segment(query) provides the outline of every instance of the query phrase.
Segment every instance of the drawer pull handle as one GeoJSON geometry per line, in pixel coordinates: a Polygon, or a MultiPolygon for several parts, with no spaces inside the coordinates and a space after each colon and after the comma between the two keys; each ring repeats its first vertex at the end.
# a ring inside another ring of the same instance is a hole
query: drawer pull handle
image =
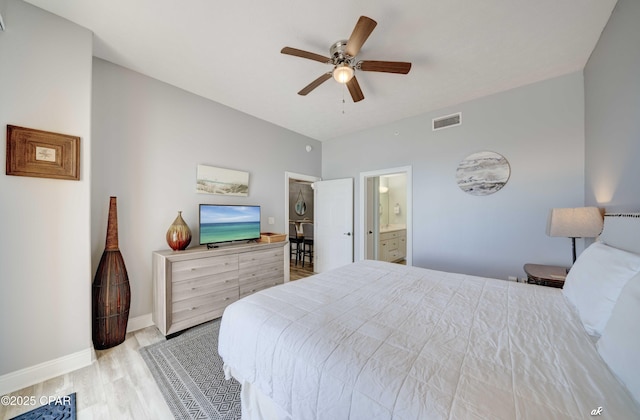
{"type": "Polygon", "coordinates": [[[252,289],[251,292],[255,292],[256,290],[257,289],[252,289]]]}
{"type": "Polygon", "coordinates": [[[192,287],[191,290],[192,291],[196,290],[196,288],[194,287],[192,287]]]}
{"type": "Polygon", "coordinates": [[[197,307],[191,307],[190,310],[192,311],[197,309],[197,307]]]}
{"type": "Polygon", "coordinates": [[[231,298],[227,297],[224,297],[226,298],[223,300],[227,301],[231,298]]]}

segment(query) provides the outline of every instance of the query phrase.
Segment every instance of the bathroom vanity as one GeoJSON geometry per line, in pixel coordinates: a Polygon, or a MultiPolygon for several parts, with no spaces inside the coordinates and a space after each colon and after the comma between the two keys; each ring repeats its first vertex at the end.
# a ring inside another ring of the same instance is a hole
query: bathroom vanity
{"type": "Polygon", "coordinates": [[[387,227],[380,229],[379,240],[379,260],[383,261],[394,262],[400,261],[406,258],[406,227],[387,227]]]}

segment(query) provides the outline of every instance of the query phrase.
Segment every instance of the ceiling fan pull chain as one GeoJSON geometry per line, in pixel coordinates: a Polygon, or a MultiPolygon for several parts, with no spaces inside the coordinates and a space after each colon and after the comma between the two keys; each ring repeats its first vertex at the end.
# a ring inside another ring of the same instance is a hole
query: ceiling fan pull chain
{"type": "Polygon", "coordinates": [[[342,113],[344,116],[345,112],[345,95],[346,85],[347,84],[343,85],[342,98],[342,113]]]}

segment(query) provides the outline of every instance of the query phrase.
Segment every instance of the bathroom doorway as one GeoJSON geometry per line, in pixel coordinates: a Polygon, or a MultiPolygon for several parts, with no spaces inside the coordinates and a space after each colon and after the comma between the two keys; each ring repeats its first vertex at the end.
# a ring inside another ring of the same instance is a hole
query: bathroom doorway
{"type": "Polygon", "coordinates": [[[412,204],[411,167],[401,167],[361,173],[360,180],[361,189],[360,242],[360,259],[370,259],[412,265],[412,204]]]}

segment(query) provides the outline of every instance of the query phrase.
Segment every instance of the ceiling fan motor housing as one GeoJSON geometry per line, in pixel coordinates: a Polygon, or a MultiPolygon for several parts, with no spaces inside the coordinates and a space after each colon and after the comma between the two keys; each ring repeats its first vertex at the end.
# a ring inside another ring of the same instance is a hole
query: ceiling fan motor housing
{"type": "Polygon", "coordinates": [[[352,61],[353,57],[349,56],[346,52],[347,40],[341,40],[336,42],[332,45],[330,49],[330,53],[332,61],[332,64],[336,65],[341,64],[345,64],[352,65],[351,61],[352,61]]]}

